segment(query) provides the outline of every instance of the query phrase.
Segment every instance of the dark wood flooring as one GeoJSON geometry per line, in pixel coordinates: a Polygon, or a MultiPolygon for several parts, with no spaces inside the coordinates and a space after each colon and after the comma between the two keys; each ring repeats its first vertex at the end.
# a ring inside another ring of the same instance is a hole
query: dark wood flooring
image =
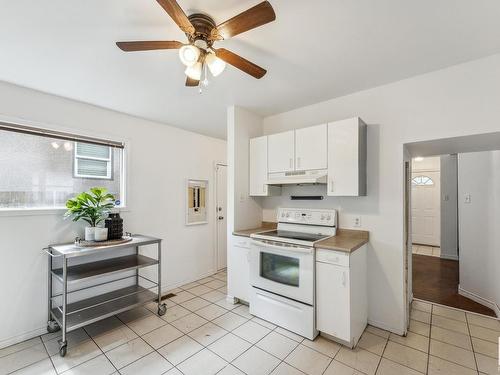
{"type": "Polygon", "coordinates": [[[442,258],[413,254],[413,296],[416,298],[444,305],[490,316],[496,316],[492,310],[470,299],[458,294],[459,272],[459,262],[454,260],[440,259],[442,258]]]}

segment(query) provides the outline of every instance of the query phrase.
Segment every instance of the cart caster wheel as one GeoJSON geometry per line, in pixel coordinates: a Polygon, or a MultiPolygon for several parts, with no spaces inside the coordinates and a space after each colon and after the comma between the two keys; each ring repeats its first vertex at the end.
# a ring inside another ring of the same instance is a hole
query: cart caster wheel
{"type": "Polygon", "coordinates": [[[65,357],[65,356],[67,352],[67,343],[60,343],[60,346],[59,353],[61,357],[65,357]]]}
{"type": "Polygon", "coordinates": [[[52,320],[47,323],[47,330],[49,333],[53,333],[59,331],[60,329],[60,328],[59,324],[55,321],[52,320]]]}
{"type": "Polygon", "coordinates": [[[163,304],[158,307],[158,315],[161,316],[165,315],[167,309],[166,304],[163,304]]]}

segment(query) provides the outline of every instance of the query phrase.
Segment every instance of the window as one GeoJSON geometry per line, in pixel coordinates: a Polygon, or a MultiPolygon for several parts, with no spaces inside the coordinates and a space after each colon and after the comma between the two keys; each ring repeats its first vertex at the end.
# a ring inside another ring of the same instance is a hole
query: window
{"type": "Polygon", "coordinates": [[[67,200],[75,195],[94,187],[104,187],[119,200],[123,203],[124,197],[124,145],[120,142],[85,137],[0,122],[0,209],[37,209],[64,208],[67,200]]]}
{"type": "Polygon", "coordinates": [[[434,181],[429,177],[427,176],[417,176],[412,179],[412,185],[419,186],[430,186],[434,185],[434,181]]]}
{"type": "Polygon", "coordinates": [[[111,180],[113,171],[112,164],[112,149],[108,146],[91,144],[80,142],[75,142],[74,163],[74,173],[75,177],[87,178],[104,179],[111,180]]]}

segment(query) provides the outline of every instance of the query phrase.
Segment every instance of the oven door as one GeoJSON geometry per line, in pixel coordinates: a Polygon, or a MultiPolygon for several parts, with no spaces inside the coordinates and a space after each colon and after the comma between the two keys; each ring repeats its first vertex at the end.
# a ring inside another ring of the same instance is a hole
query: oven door
{"type": "Polygon", "coordinates": [[[311,247],[297,247],[287,246],[278,242],[263,241],[254,239],[251,243],[250,258],[250,281],[252,286],[311,305],[313,305],[314,297],[314,249],[311,247]]]}

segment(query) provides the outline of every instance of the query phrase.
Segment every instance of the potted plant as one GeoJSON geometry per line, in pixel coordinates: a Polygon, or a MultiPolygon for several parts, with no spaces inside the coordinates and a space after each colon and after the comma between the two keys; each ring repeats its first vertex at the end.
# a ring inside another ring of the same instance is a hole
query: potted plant
{"type": "Polygon", "coordinates": [[[82,220],[88,223],[90,226],[85,228],[85,241],[103,241],[107,239],[107,228],[101,228],[97,226],[104,221],[106,216],[115,205],[115,198],[112,194],[108,193],[106,188],[93,187],[87,192],[83,192],[65,203],[68,210],[65,214],[65,217],[71,217],[74,222],[82,220]]]}

